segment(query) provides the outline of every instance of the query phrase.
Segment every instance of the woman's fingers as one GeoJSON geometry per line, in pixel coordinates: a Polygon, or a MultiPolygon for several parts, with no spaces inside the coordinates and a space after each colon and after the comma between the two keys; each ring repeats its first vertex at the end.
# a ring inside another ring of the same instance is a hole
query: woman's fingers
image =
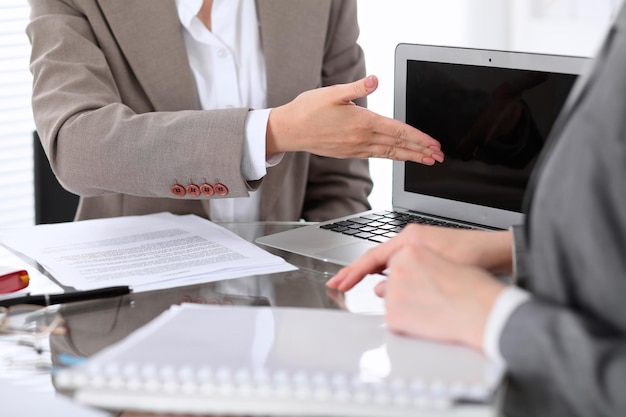
{"type": "Polygon", "coordinates": [[[354,82],[346,84],[340,84],[330,87],[330,91],[335,95],[335,100],[338,102],[345,102],[343,103],[351,102],[356,99],[365,97],[375,91],[378,86],[378,77],[371,75],[354,82]]]}
{"type": "Polygon", "coordinates": [[[394,160],[409,161],[430,165],[443,161],[444,157],[440,143],[428,135],[403,122],[382,116],[353,104],[353,100],[371,94],[378,87],[378,79],[373,75],[355,82],[312,90],[301,94],[291,102],[273,109],[269,116],[266,138],[266,151],[268,155],[292,151],[305,151],[322,156],[338,158],[385,158],[394,160]]]}

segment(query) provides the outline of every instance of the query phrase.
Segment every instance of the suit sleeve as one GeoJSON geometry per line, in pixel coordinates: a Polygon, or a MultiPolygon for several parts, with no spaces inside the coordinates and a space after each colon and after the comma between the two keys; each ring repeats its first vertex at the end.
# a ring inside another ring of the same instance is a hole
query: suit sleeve
{"type": "MultiPolygon", "coordinates": [[[[551,399],[544,404],[544,409],[549,404],[558,404],[559,408],[567,409],[569,415],[602,415],[611,416],[622,415],[626,407],[624,392],[626,385],[626,336],[609,328],[604,322],[576,312],[574,308],[567,308],[535,297],[515,311],[505,326],[500,343],[501,352],[506,361],[511,377],[511,384],[518,390],[532,389],[535,394],[539,392],[551,399]]],[[[547,415],[558,415],[545,409],[547,415]]]]}
{"type": "Polygon", "coordinates": [[[133,69],[120,70],[124,61],[116,46],[115,35],[110,32],[95,2],[78,3],[60,0],[31,0],[31,21],[26,30],[32,44],[31,69],[34,77],[33,92],[33,108],[36,126],[54,172],[67,189],[84,197],[116,193],[145,197],[172,197],[170,187],[177,183],[201,182],[218,178],[229,188],[229,197],[244,197],[254,187],[241,176],[240,167],[247,109],[206,111],[177,109],[158,111],[150,107],[150,100],[142,95],[141,80],[126,83],[127,87],[133,86],[136,99],[127,98],[130,89],[117,82],[119,73],[124,72],[124,80],[133,80],[133,69]],[[115,53],[115,74],[108,62],[115,53]],[[92,24],[98,24],[98,33],[92,24]]]}
{"type": "MultiPolygon", "coordinates": [[[[321,221],[370,209],[368,196],[372,189],[372,183],[367,159],[353,159],[341,160],[311,155],[305,199],[302,217],[309,221],[321,221]]],[[[333,1],[328,26],[322,70],[322,80],[323,86],[352,82],[365,76],[365,62],[362,49],[357,43],[359,32],[356,0],[333,1]]],[[[364,98],[356,103],[365,107],[367,103],[364,98]]]]}
{"type": "MultiPolygon", "coordinates": [[[[544,415],[562,415],[564,409],[566,415],[620,415],[626,408],[626,398],[623,394],[626,383],[626,335],[603,321],[571,306],[567,306],[534,294],[531,299],[515,310],[509,318],[501,334],[499,350],[506,362],[512,387],[511,400],[505,403],[505,407],[521,408],[529,412],[534,410],[533,400],[537,400],[540,391],[546,400],[536,403],[537,411],[544,415]],[[517,404],[522,399],[523,405],[517,404]]],[[[520,286],[525,287],[528,279],[527,250],[523,226],[513,226],[516,277],[520,286]]]]}
{"type": "Polygon", "coordinates": [[[578,416],[623,416],[626,408],[626,328],[624,296],[626,292],[626,262],[624,252],[626,232],[624,170],[626,163],[626,126],[624,122],[626,81],[626,9],[622,8],[586,76],[570,98],[538,168],[536,184],[528,190],[529,202],[526,212],[526,253],[519,258],[526,258],[527,285],[534,297],[514,312],[505,326],[500,341],[500,350],[509,368],[511,401],[504,402],[526,412],[506,413],[513,415],[578,416]]]}

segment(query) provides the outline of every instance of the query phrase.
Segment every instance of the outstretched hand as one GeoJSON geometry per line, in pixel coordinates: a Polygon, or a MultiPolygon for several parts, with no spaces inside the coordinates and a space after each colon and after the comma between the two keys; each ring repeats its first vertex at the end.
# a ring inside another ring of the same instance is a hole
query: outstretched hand
{"type": "Polygon", "coordinates": [[[378,85],[378,79],[374,76],[369,76],[356,82],[331,86],[308,91],[301,94],[292,101],[271,111],[268,124],[266,151],[268,155],[291,151],[306,151],[317,155],[338,158],[384,158],[403,161],[412,161],[427,165],[443,162],[444,158],[440,143],[428,135],[409,125],[377,114],[354,104],[353,100],[366,96],[375,91],[378,85]]]}

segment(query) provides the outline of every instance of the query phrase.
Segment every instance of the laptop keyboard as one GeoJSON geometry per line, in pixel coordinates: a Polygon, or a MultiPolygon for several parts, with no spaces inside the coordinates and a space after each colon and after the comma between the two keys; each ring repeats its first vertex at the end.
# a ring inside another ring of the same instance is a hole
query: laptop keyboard
{"type": "Polygon", "coordinates": [[[408,223],[415,223],[463,229],[473,229],[473,227],[417,215],[400,212],[388,211],[377,213],[371,213],[366,215],[358,216],[332,223],[321,225],[321,228],[367,240],[382,243],[397,235],[408,223]]]}

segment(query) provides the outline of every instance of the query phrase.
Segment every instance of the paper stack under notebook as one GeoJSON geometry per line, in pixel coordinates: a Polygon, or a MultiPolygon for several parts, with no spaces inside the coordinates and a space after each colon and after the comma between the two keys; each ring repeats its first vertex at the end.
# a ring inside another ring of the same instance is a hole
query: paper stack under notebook
{"type": "Polygon", "coordinates": [[[436,410],[444,415],[458,409],[460,403],[488,403],[502,378],[502,369],[475,351],[459,346],[429,342],[395,335],[387,330],[382,315],[365,315],[335,310],[291,308],[216,306],[184,304],[173,307],[117,344],[108,348],[76,367],[60,372],[54,381],[60,389],[74,391],[76,401],[109,409],[173,413],[259,415],[363,416],[415,416],[436,410]]]}

